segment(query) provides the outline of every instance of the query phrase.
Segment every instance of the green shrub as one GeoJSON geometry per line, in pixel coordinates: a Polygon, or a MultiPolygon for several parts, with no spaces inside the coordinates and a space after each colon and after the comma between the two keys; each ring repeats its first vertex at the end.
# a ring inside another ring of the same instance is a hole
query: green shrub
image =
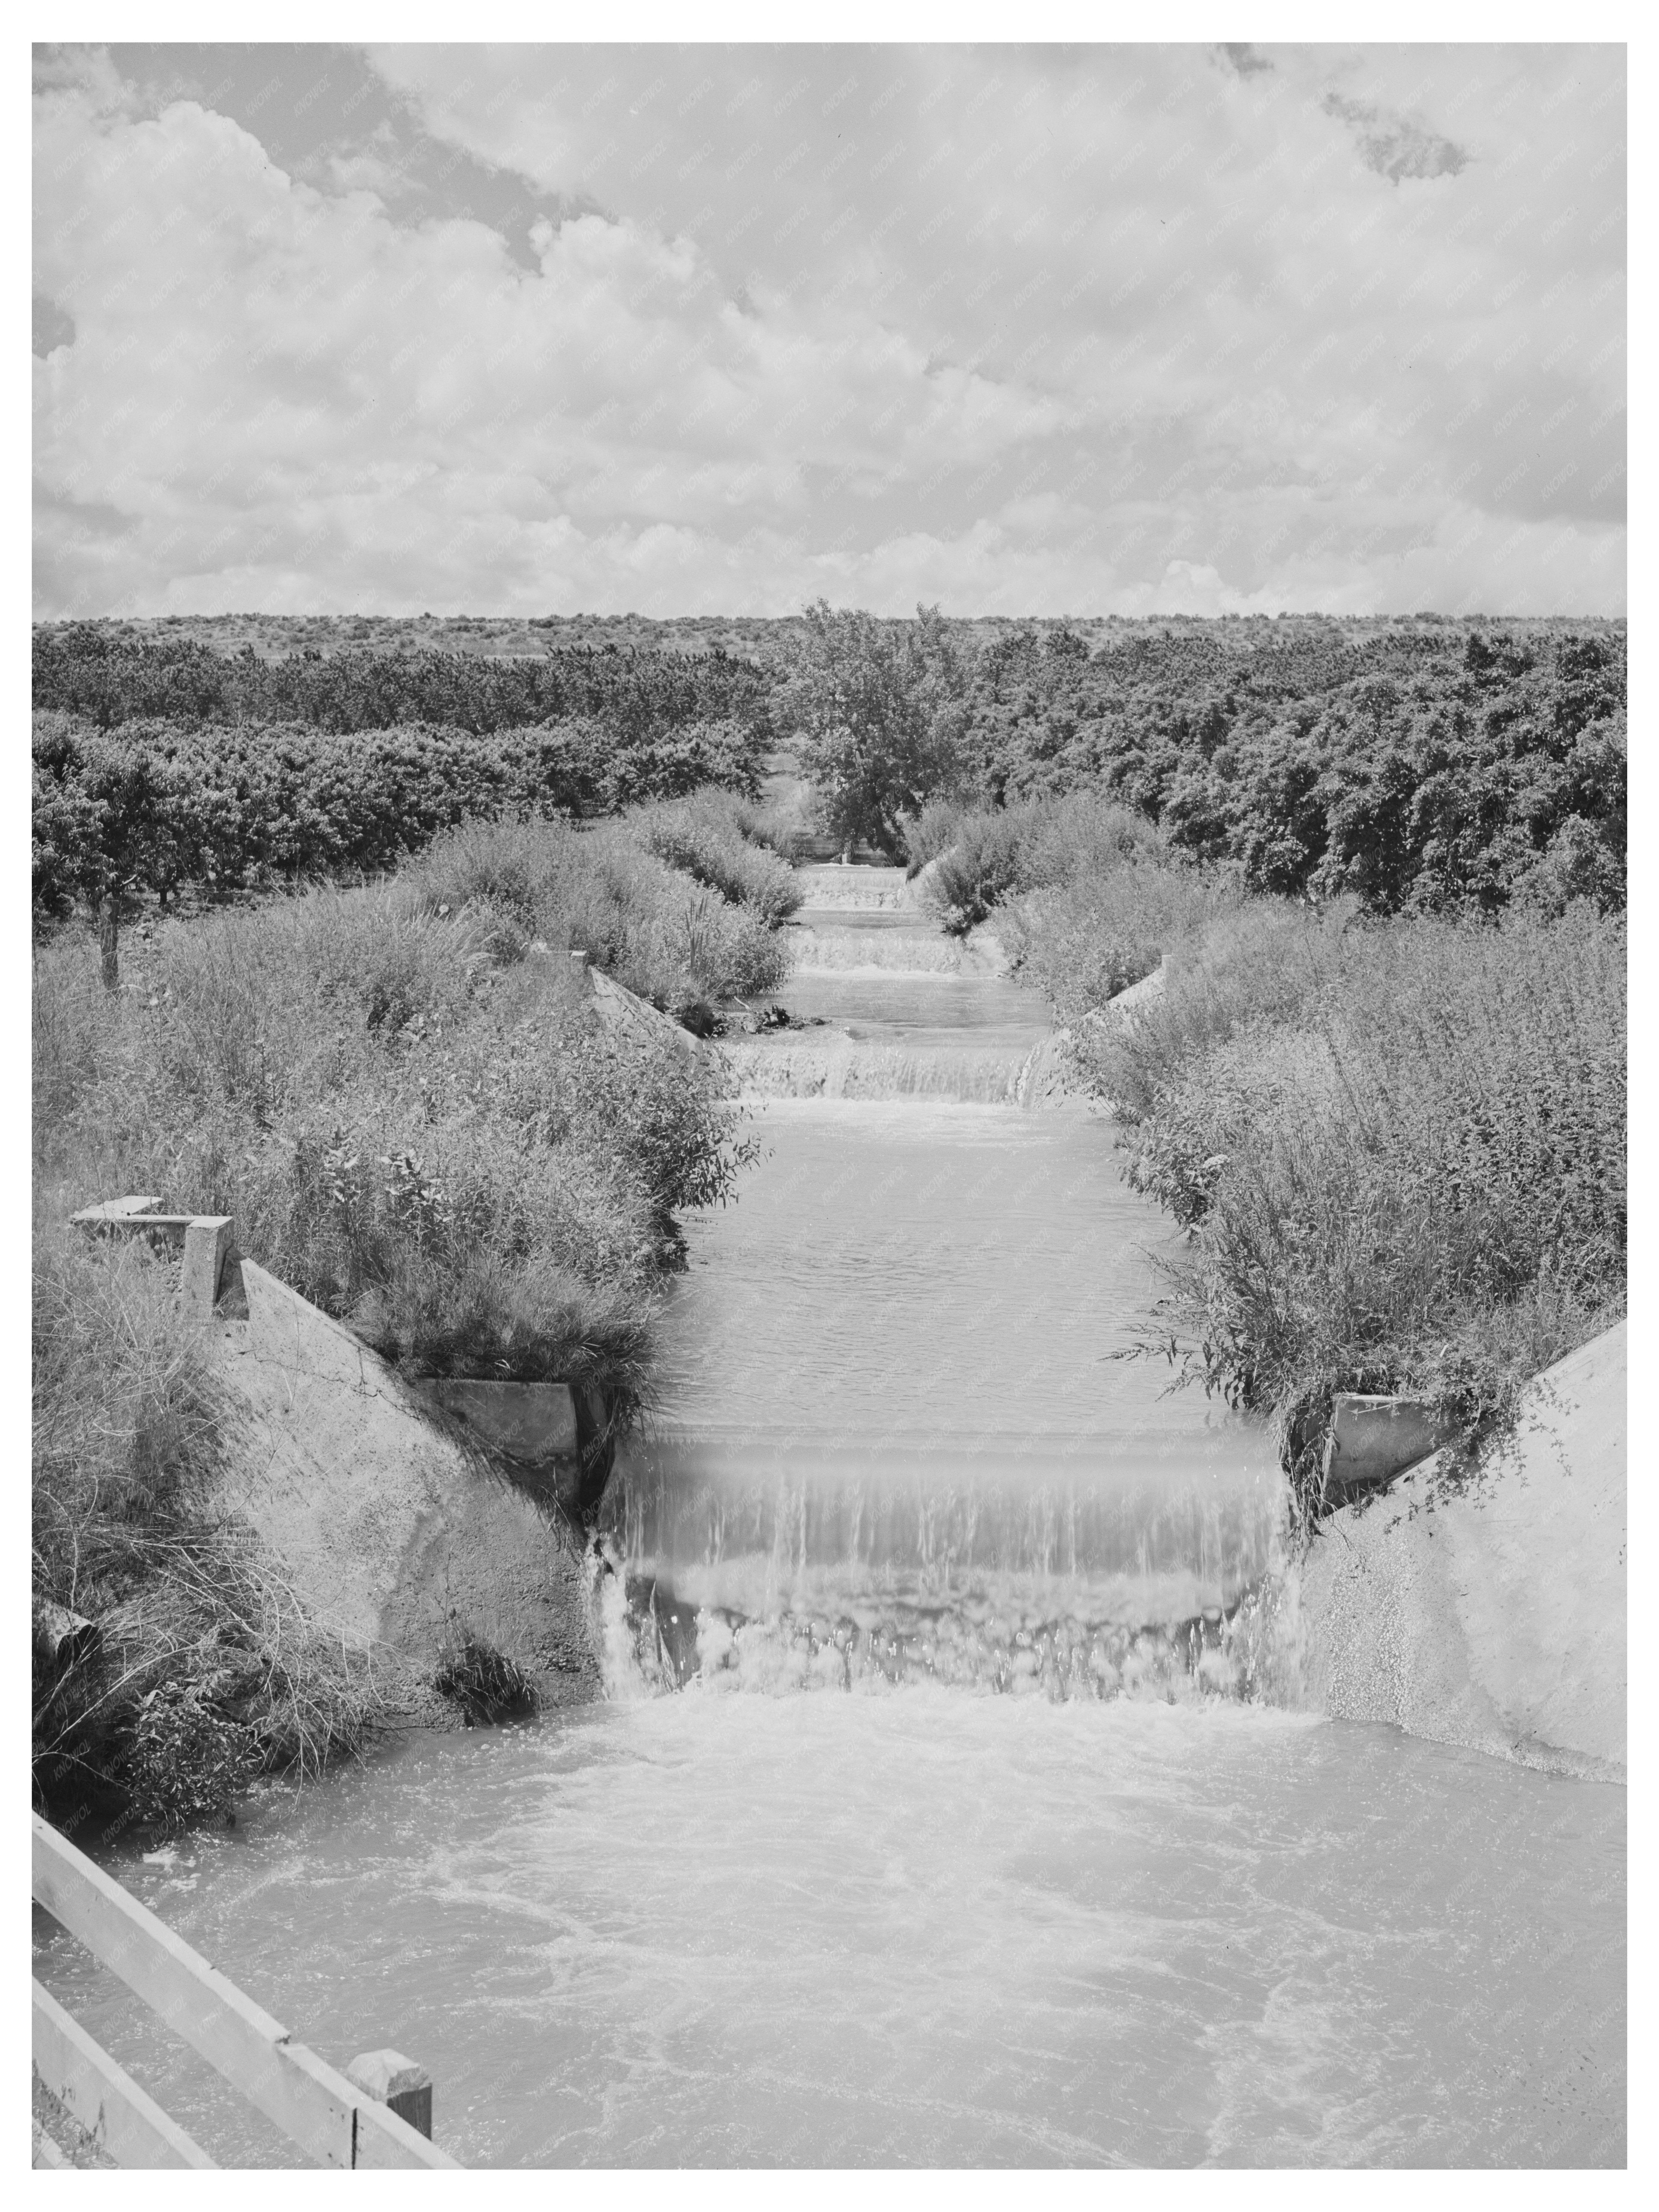
{"type": "Polygon", "coordinates": [[[1024,975],[1044,991],[1060,1021],[1073,1030],[1075,1047],[1087,1060],[1099,1051],[1091,1019],[1123,991],[1149,975],[1164,961],[1179,962],[1218,915],[1237,909],[1239,900],[1230,885],[1205,880],[1195,869],[1136,856],[1015,899],[998,911],[998,933],[1024,975]]]}
{"type": "Polygon", "coordinates": [[[969,813],[960,818],[953,842],[938,855],[933,881],[935,901],[941,908],[946,930],[959,936],[988,918],[993,909],[1019,886],[1021,845],[1030,822],[1027,809],[969,813]]]}
{"type": "Polygon", "coordinates": [[[1340,1389],[1426,1394],[1455,1420],[1470,1443],[1508,1416],[1522,1382],[1623,1310],[1626,1246],[1625,946],[1622,925],[1580,905],[1554,924],[1517,917],[1500,927],[1437,921],[1317,929],[1273,914],[1230,917],[1158,1000],[1096,1048],[1095,1069],[1130,1114],[1130,1176],[1194,1232],[1172,1260],[1160,1326],[1209,1388],[1278,1416],[1304,1501],[1319,1504],[1319,1467],[1332,1394],[1340,1389]]]}
{"type": "Polygon", "coordinates": [[[959,801],[934,798],[927,801],[916,814],[906,817],[902,824],[908,878],[914,878],[927,863],[948,849],[956,839],[967,810],[959,801]]]}
{"type": "MultiPolygon", "coordinates": [[[[1164,988],[1128,1012],[1107,1022],[1085,1022],[1078,1031],[1074,1050],[1092,1086],[1130,1124],[1143,1120],[1198,1055],[1251,1023],[1281,1020],[1301,1006],[1321,972],[1321,949],[1349,926],[1350,908],[1316,912],[1284,902],[1251,901],[1221,905],[1212,920],[1198,914],[1195,927],[1175,933],[1168,944],[1164,988]]],[[[1060,918],[1074,924],[1069,936],[1058,932],[1036,957],[1058,971],[1050,987],[1061,1002],[1083,992],[1092,963],[1114,963],[1126,938],[1139,933],[1133,906],[1127,921],[1109,914],[1097,932],[1088,914],[1062,908],[1060,918]]],[[[1132,899],[1146,880],[1137,876],[1127,886],[1132,899]]]]}
{"type": "MultiPolygon", "coordinates": [[[[579,830],[555,821],[472,823],[441,840],[398,878],[397,896],[405,911],[490,925],[508,915],[526,944],[539,939],[559,951],[580,950],[621,983],[661,1008],[677,1008],[692,1001],[750,996],[775,990],[789,970],[790,947],[758,909],[722,896],[647,849],[637,823],[647,815],[579,830]]],[[[755,851],[757,872],[781,866],[755,851]]]]}
{"type": "Polygon", "coordinates": [[[784,861],[792,864],[799,857],[802,842],[808,831],[808,820],[801,807],[787,804],[760,805],[735,791],[731,793],[732,815],[741,835],[754,844],[766,848],[784,861]]]}
{"type": "Polygon", "coordinates": [[[804,896],[790,866],[775,850],[751,839],[743,823],[760,820],[757,812],[724,793],[704,790],[684,799],[647,807],[629,818],[630,828],[647,850],[730,902],[748,907],[767,927],[775,928],[798,909],[804,896]]]}
{"type": "Polygon", "coordinates": [[[1075,888],[1085,896],[1133,863],[1172,871],[1168,843],[1151,823],[1096,793],[1075,793],[1059,799],[1029,799],[1000,808],[975,810],[932,804],[914,821],[909,842],[913,873],[929,859],[934,860],[933,896],[949,932],[963,934],[1019,895],[1075,888]]]}

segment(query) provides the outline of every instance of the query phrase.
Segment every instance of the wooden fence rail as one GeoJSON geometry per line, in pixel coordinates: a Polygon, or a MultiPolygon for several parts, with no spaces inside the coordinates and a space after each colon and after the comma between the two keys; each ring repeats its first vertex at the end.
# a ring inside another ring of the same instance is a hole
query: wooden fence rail
{"type": "MultiPolygon", "coordinates": [[[[163,2022],[192,2046],[319,2166],[347,2169],[458,2166],[396,2111],[307,2049],[42,1817],[33,1814],[33,1895],[40,1905],[127,1984],[163,2022]]],[[[213,2162],[37,1984],[33,2014],[35,2062],[46,2083],[122,2165],[210,2166],[213,2162]]]]}

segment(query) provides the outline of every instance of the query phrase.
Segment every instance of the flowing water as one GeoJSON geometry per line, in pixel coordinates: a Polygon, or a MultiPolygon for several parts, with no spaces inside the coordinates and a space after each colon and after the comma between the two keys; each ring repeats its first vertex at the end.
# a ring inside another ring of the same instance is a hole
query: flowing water
{"type": "MultiPolygon", "coordinates": [[[[439,2138],[468,2164],[1620,2164],[1624,2157],[1624,1793],[1297,1710],[1294,1583],[1279,1562],[1280,1482],[1268,1440],[1130,1352],[1152,1312],[1164,1222],[1121,1184],[1109,1127],[1084,1110],[1032,1111],[1030,1067],[1048,1024],[988,946],[958,948],[905,906],[891,871],[811,869],[787,1006],[800,1025],[737,1044],[764,1152],[735,1206],[694,1224],[662,1401],[611,1487],[596,1586],[611,1698],[577,1717],[411,1744],[323,1790],[266,1800],[237,1831],[121,1863],[119,1873],[197,1945],[336,2061],[389,2041],[434,2069],[439,2138]]],[[[273,2161],[281,2149],[186,2054],[162,2050],[119,1989],[42,1924],[37,1971],[223,2158],[273,2161]]]]}

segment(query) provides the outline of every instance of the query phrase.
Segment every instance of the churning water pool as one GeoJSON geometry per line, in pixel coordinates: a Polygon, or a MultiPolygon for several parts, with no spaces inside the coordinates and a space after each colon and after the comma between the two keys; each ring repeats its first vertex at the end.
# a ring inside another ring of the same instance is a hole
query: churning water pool
{"type": "MultiPolygon", "coordinates": [[[[433,2069],[437,2139],[468,2165],[1618,2165],[1624,2161],[1624,1794],[1366,1727],[1259,1705],[1065,1702],[920,1686],[836,1696],[665,1696],[500,1732],[427,1740],[297,1800],[271,1801],[235,1834],[191,1840],[170,1863],[117,1870],[187,1939],[337,2063],[390,2042],[433,2069]]],[[[194,2054],[163,2052],[131,2001],[61,1937],[36,1972],[225,2162],[280,2163],[283,2146],[224,2095],[194,2054]]]]}

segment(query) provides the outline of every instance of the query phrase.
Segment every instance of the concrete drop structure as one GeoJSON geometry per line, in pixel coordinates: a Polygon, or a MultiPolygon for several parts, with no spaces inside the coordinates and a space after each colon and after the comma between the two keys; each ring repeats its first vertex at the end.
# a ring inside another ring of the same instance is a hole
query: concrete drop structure
{"type": "Polygon", "coordinates": [[[1332,1515],[1314,1540],[1299,1583],[1304,1683],[1309,1701],[1340,1717],[1389,1722],[1419,1737],[1488,1751],[1556,1770],[1622,1781],[1626,1767],[1626,1323],[1620,1323],[1562,1360],[1527,1387],[1514,1436],[1469,1480],[1454,1484],[1439,1455],[1425,1459],[1378,1494],[1332,1515]]]}

